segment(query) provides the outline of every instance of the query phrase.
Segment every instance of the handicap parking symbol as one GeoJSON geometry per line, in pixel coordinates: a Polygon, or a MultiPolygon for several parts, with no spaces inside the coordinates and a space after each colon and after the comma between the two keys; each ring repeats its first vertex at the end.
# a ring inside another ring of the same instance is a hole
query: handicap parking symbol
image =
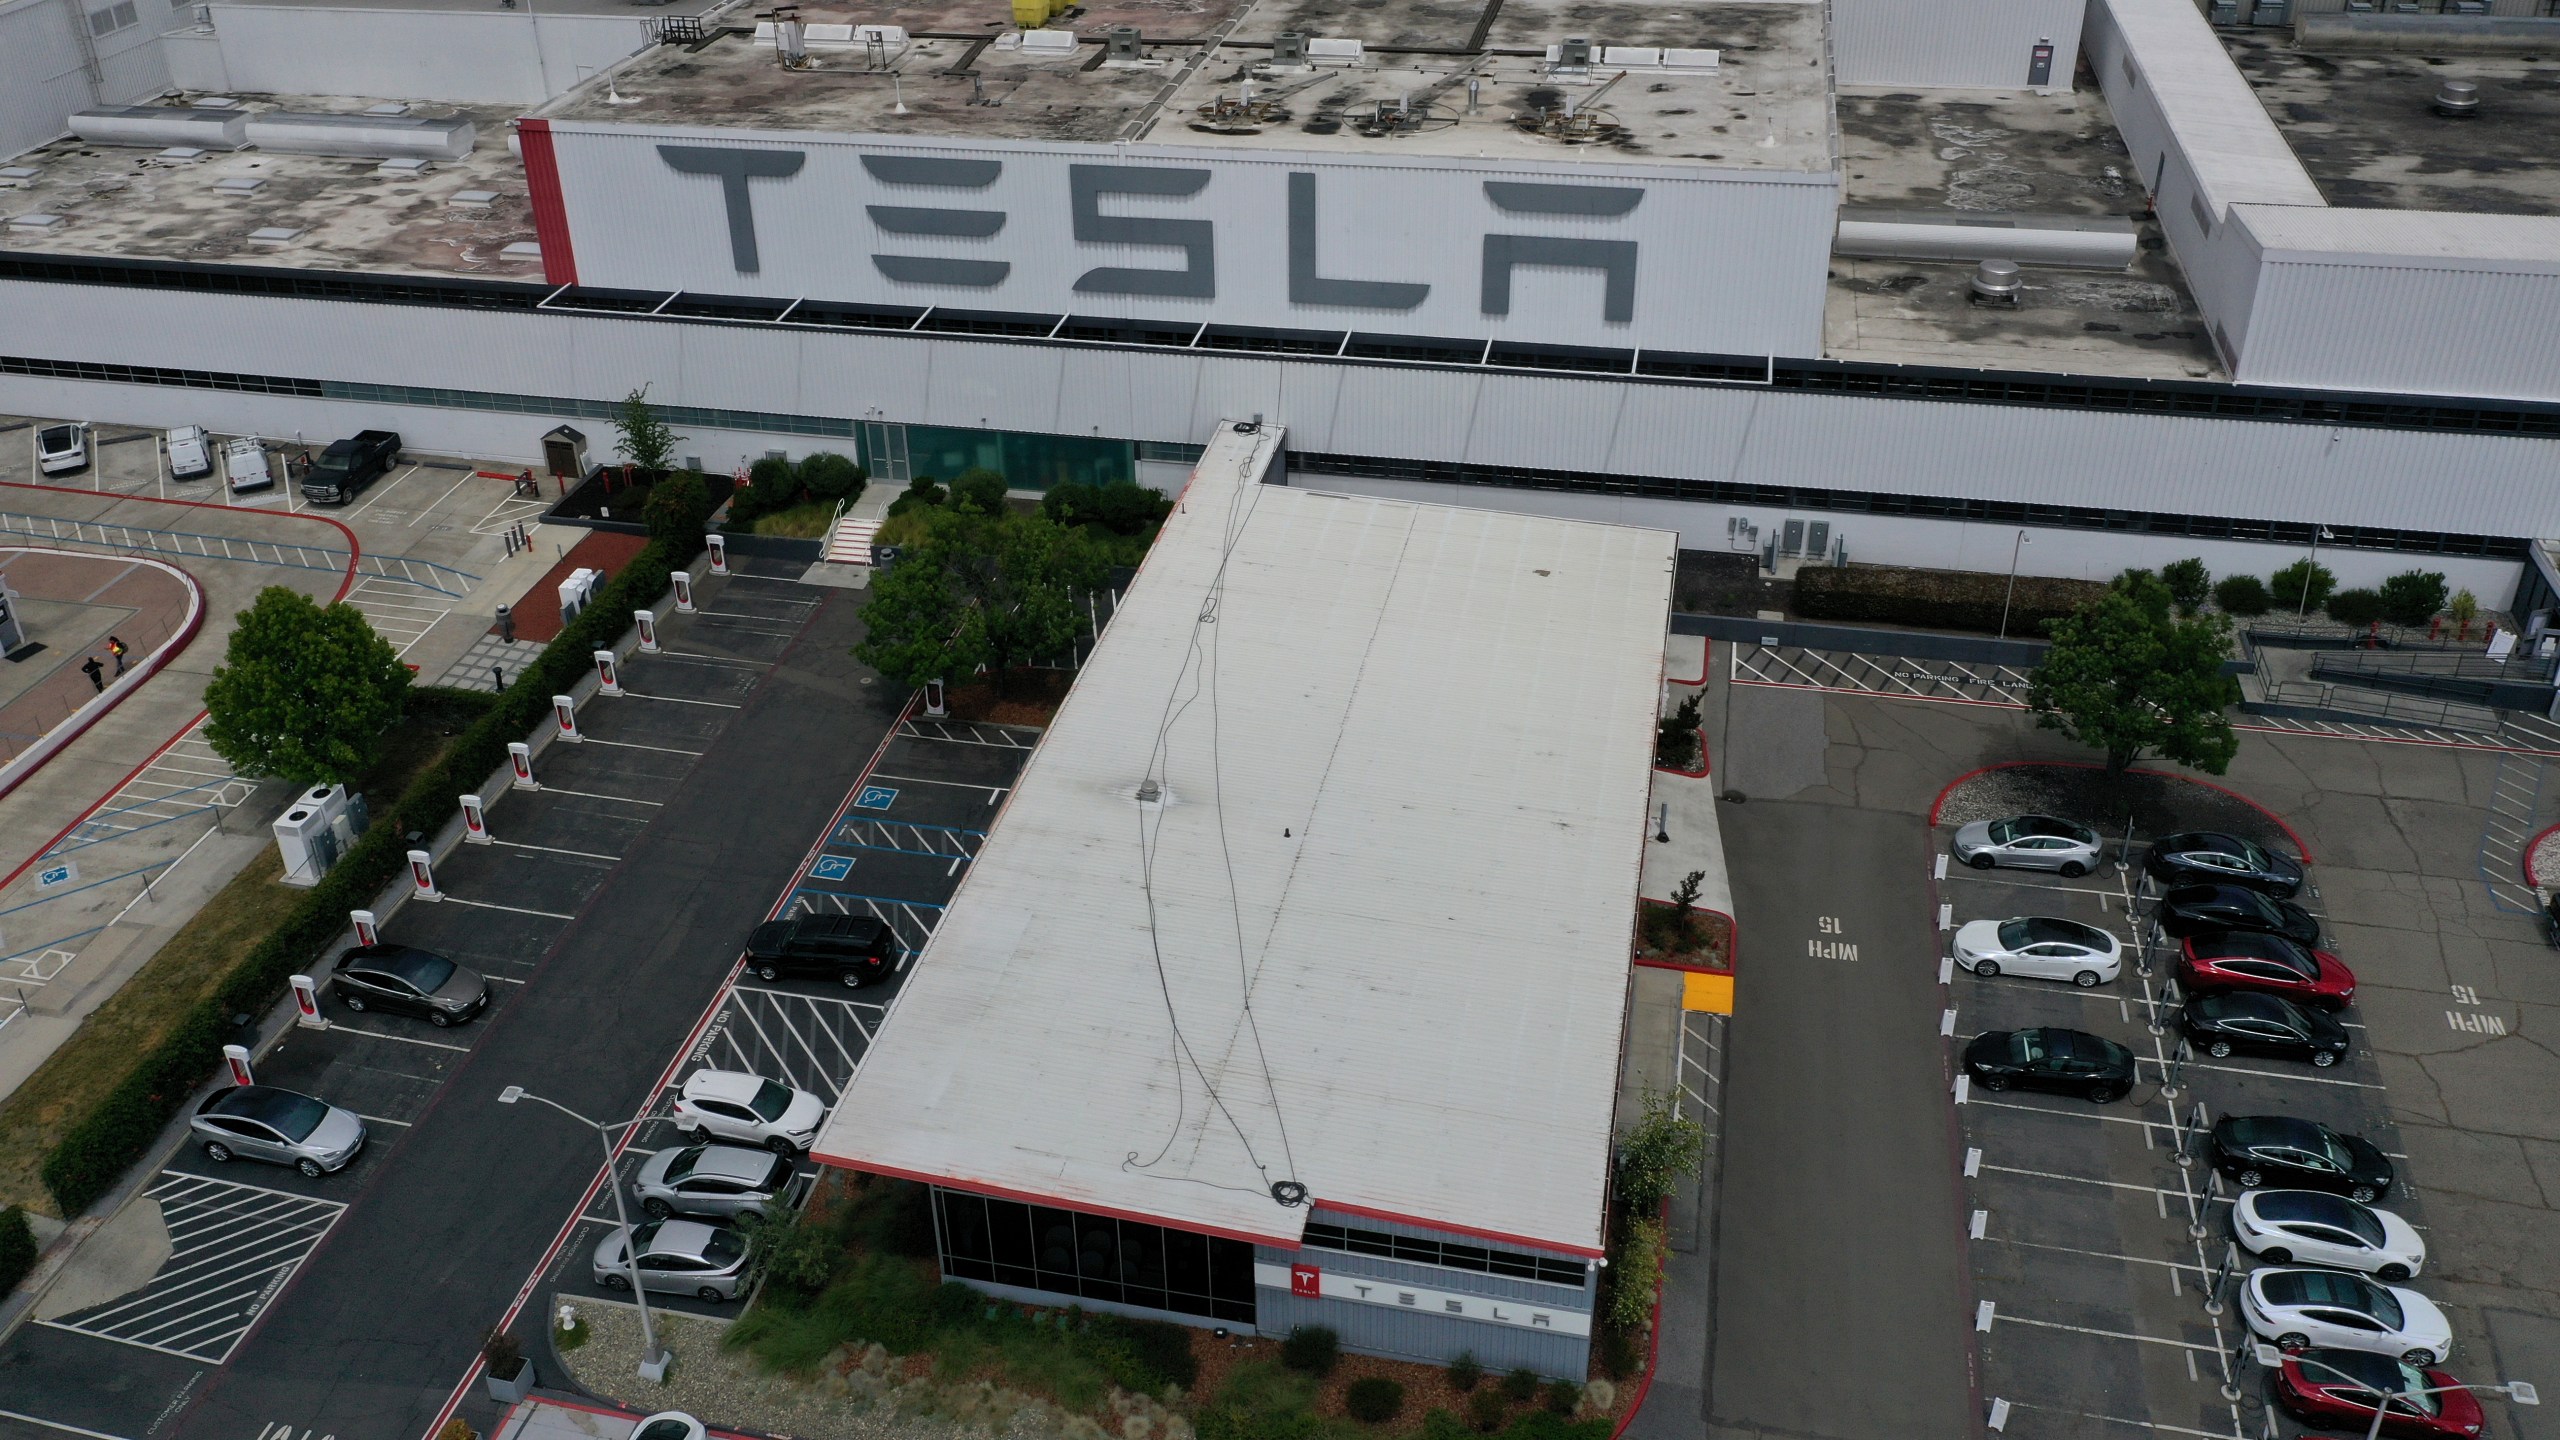
{"type": "Polygon", "coordinates": [[[896,788],[873,785],[867,785],[860,790],[855,802],[855,809],[884,810],[892,807],[899,793],[896,788]]]}
{"type": "Polygon", "coordinates": [[[822,855],[812,867],[811,874],[814,879],[835,881],[847,878],[855,863],[852,857],[832,855],[822,855]]]}
{"type": "Polygon", "coordinates": [[[39,870],[37,874],[37,887],[39,891],[52,889],[73,883],[79,878],[76,862],[64,862],[39,870]]]}

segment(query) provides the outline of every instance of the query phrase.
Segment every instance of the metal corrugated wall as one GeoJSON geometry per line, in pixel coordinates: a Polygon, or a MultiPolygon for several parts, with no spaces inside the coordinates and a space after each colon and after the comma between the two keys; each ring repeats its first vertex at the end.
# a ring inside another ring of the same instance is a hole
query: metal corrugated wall
{"type": "MultiPolygon", "coordinates": [[[[863,333],[740,331],[640,320],[494,313],[15,282],[0,284],[0,351],[49,359],[167,366],[611,401],[645,383],[661,403],[971,427],[1193,444],[1221,417],[1261,413],[1290,427],[1292,450],[1689,479],[2520,537],[2560,535],[2560,441],[1866,398],[1791,391],[1653,385],[1611,378],[1346,366],[1201,352],[1131,352],[863,333]]],[[[362,418],[367,407],[200,391],[142,404],[116,388],[0,376],[0,411],[139,420],[180,409],[194,423],[324,435],[362,418]]],[[[529,413],[503,425],[484,412],[418,410],[410,423],[416,447],[531,459],[552,419],[529,413]]]]}
{"type": "Polygon", "coordinates": [[[2013,89],[2027,86],[2032,47],[2041,39],[2055,45],[2049,85],[2063,90],[2071,87],[2085,8],[2078,0],[1979,0],[1965,7],[1961,23],[1951,23],[1947,6],[1920,0],[1832,0],[1832,41],[1838,82],[1847,85],[2013,89]]]}
{"type": "Polygon", "coordinates": [[[2560,401],[2560,285],[2552,276],[2486,270],[2288,260],[2280,255],[2265,262],[2259,274],[2240,378],[2253,383],[2338,385],[2460,396],[2491,394],[2560,401]]]}

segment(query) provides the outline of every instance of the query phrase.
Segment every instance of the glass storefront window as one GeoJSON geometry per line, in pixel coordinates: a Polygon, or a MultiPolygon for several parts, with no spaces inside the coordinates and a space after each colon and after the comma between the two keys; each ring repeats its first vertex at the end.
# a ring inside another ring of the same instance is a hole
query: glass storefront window
{"type": "Polygon", "coordinates": [[[1003,1284],[1055,1294],[1063,1300],[1109,1301],[1244,1324],[1255,1321],[1253,1248],[1242,1242],[1133,1221],[936,1190],[942,1269],[950,1278],[1003,1284]]]}

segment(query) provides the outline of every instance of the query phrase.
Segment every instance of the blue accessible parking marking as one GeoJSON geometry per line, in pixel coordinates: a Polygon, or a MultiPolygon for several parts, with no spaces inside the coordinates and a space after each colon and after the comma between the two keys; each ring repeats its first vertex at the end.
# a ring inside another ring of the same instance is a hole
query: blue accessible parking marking
{"type": "Polygon", "coordinates": [[[863,809],[884,810],[893,806],[899,793],[896,788],[874,785],[865,785],[855,800],[855,808],[863,809]]]}
{"type": "Polygon", "coordinates": [[[848,877],[854,865],[854,858],[834,855],[823,855],[812,865],[811,878],[822,880],[842,880],[848,877]]]}

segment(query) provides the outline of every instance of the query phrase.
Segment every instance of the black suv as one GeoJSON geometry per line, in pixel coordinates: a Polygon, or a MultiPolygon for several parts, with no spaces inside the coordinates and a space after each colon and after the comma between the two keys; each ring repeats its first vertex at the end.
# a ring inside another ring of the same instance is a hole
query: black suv
{"type": "Polygon", "coordinates": [[[401,462],[402,439],[396,432],[365,430],[352,437],[332,442],[313,463],[300,485],[305,499],[315,503],[346,504],[374,480],[401,462]]]}
{"type": "Polygon", "coordinates": [[[803,915],[761,924],[751,933],[746,946],[747,968],[767,982],[791,974],[833,977],[848,987],[859,987],[890,975],[899,947],[886,923],[870,915],[803,915]]]}

